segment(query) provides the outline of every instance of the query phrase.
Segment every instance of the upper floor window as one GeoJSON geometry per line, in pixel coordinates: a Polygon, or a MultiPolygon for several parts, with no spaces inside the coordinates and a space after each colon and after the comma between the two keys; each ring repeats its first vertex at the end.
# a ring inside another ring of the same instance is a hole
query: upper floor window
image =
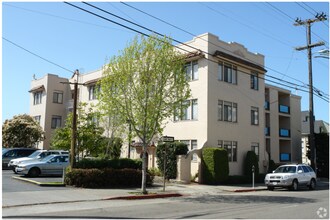
{"type": "Polygon", "coordinates": [[[42,91],[38,91],[38,92],[33,93],[34,99],[33,104],[36,105],[43,103],[42,102],[42,94],[43,92],[42,91]]]}
{"type": "Polygon", "coordinates": [[[54,92],[53,95],[53,103],[57,103],[62,104],[63,102],[63,92],[54,92]]]}
{"type": "Polygon", "coordinates": [[[237,103],[234,103],[221,100],[218,100],[218,120],[221,121],[237,122],[237,103]]]}
{"type": "Polygon", "coordinates": [[[188,81],[198,80],[198,61],[194,61],[186,63],[185,67],[186,75],[188,81]]]}
{"type": "Polygon", "coordinates": [[[251,107],[251,124],[254,125],[259,125],[259,109],[256,107],[251,107]]]}
{"type": "Polygon", "coordinates": [[[93,100],[97,99],[97,94],[100,90],[100,86],[98,85],[94,85],[96,84],[92,85],[88,87],[89,95],[89,100],[93,100]]]}
{"type": "Polygon", "coordinates": [[[256,73],[251,73],[250,78],[251,79],[250,84],[251,84],[250,87],[252,89],[257,90],[259,89],[259,85],[258,74],[256,73]]]}
{"type": "Polygon", "coordinates": [[[179,114],[176,110],[176,115],[174,117],[174,121],[185,120],[197,120],[198,118],[198,100],[196,99],[192,99],[194,100],[188,100],[184,102],[184,105],[188,107],[185,108],[183,110],[182,108],[181,117],[180,119],[179,114]]]}
{"type": "Polygon", "coordinates": [[[61,121],[62,117],[60,116],[53,115],[52,118],[51,124],[51,128],[54,129],[61,127],[61,121]]]}
{"type": "Polygon", "coordinates": [[[228,63],[224,63],[220,62],[218,65],[218,80],[233,84],[237,84],[237,67],[228,63]]]}

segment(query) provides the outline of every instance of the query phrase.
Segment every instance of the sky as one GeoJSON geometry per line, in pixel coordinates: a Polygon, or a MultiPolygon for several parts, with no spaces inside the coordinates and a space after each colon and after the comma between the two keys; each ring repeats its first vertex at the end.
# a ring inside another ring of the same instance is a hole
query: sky
{"type": "MultiPolygon", "coordinates": [[[[289,90],[294,94],[301,96],[301,110],[309,110],[308,79],[308,66],[307,51],[296,51],[296,47],[307,45],[305,26],[293,26],[297,17],[303,20],[315,18],[316,12],[323,12],[329,17],[329,2],[142,2],[125,2],[128,6],[120,2],[89,2],[94,5],[157,32],[170,36],[177,41],[184,42],[192,40],[193,36],[208,32],[218,36],[220,40],[227,42],[236,42],[243,45],[251,52],[263,54],[265,58],[265,67],[269,76],[275,78],[267,78],[275,82],[266,82],[289,90]],[[290,81],[291,88],[277,84],[290,81]],[[303,88],[296,85],[305,86],[302,91],[294,88],[303,88]],[[167,23],[162,22],[156,19],[161,19],[167,23]],[[147,13],[155,17],[148,16],[147,13]]],[[[101,68],[111,57],[118,55],[119,51],[124,49],[137,33],[87,13],[62,2],[2,2],[2,120],[10,119],[15,115],[29,113],[30,93],[32,77],[40,78],[49,73],[63,77],[70,78],[74,70],[78,69],[82,73],[87,73],[101,68]]],[[[312,43],[324,41],[325,45],[313,49],[313,84],[322,96],[314,96],[314,113],[317,120],[329,121],[329,59],[317,57],[318,51],[329,48],[329,20],[322,22],[315,22],[312,26],[312,43]]],[[[87,5],[80,2],[70,2],[73,4],[150,35],[150,32],[94,9],[87,5]]]]}

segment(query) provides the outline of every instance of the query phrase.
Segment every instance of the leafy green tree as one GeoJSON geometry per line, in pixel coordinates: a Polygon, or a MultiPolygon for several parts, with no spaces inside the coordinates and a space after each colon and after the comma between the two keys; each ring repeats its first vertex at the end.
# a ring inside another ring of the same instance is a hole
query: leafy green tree
{"type": "Polygon", "coordinates": [[[19,147],[32,147],[36,143],[44,140],[44,132],[38,122],[30,116],[26,114],[21,115],[16,115],[11,119],[4,122],[2,126],[2,145],[5,147],[12,147],[10,148],[19,147]]]}
{"type": "Polygon", "coordinates": [[[254,165],[255,176],[256,178],[259,174],[259,161],[258,157],[254,151],[248,151],[245,158],[244,165],[244,175],[252,179],[252,168],[254,165]]]}
{"type": "Polygon", "coordinates": [[[120,55],[113,57],[105,68],[103,76],[100,83],[101,87],[99,98],[101,109],[109,115],[116,115],[123,123],[120,125],[127,127],[125,121],[130,121],[132,129],[132,136],[137,136],[143,144],[143,155],[142,182],[141,186],[142,192],[146,194],[146,176],[147,172],[146,161],[146,155],[147,147],[155,136],[162,133],[164,126],[164,121],[172,116],[175,109],[182,109],[184,101],[190,97],[190,91],[184,69],[184,59],[173,47],[170,39],[166,37],[162,39],[155,36],[148,37],[150,38],[137,37],[122,51],[120,55]]]}
{"type": "MultiPolygon", "coordinates": [[[[104,138],[102,135],[104,130],[99,126],[97,122],[100,116],[99,113],[94,111],[92,107],[88,108],[86,103],[79,103],[78,109],[77,128],[77,141],[78,149],[75,150],[79,153],[83,153],[85,152],[94,156],[101,153],[105,143],[104,138]]],[[[51,149],[57,149],[70,150],[71,146],[71,136],[72,116],[72,112],[68,116],[64,127],[56,129],[52,137],[51,142],[51,149]]]]}
{"type": "Polygon", "coordinates": [[[317,168],[317,176],[320,177],[324,177],[329,178],[329,134],[327,133],[320,133],[315,135],[316,156],[317,168]]]}

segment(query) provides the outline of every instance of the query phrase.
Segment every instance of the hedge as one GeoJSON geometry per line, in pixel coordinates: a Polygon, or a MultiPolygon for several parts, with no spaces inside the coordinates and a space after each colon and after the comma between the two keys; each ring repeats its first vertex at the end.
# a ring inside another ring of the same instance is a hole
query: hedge
{"type": "Polygon", "coordinates": [[[101,169],[109,168],[118,169],[123,169],[127,168],[132,169],[142,169],[142,160],[136,160],[125,158],[121,158],[117,159],[83,159],[76,163],[76,167],[74,168],[83,169],[94,169],[92,168],[101,169]]]}
{"type": "Polygon", "coordinates": [[[213,148],[207,147],[209,148],[203,148],[202,155],[202,183],[207,184],[215,185],[216,184],[224,183],[228,178],[229,173],[229,169],[228,154],[226,150],[221,148],[213,148]]]}
{"type": "MultiPolygon", "coordinates": [[[[126,187],[140,187],[142,178],[142,171],[135,169],[120,169],[107,168],[103,169],[73,169],[66,174],[65,179],[65,184],[78,187],[89,188],[108,188],[121,187],[119,188],[126,187]]],[[[147,174],[147,185],[152,185],[153,181],[153,177],[147,174]]]]}
{"type": "Polygon", "coordinates": [[[245,158],[244,165],[244,175],[246,176],[250,179],[252,179],[252,166],[256,167],[255,168],[255,176],[258,176],[259,174],[259,168],[258,157],[255,153],[254,151],[248,151],[245,158]]]}

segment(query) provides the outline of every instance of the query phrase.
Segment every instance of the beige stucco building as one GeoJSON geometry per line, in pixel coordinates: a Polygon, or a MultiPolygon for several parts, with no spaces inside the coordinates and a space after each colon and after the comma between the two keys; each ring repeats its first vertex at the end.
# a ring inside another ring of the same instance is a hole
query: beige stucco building
{"type": "MultiPolygon", "coordinates": [[[[300,96],[291,95],[290,91],[269,85],[265,85],[263,78],[266,73],[264,66],[264,55],[249,52],[244,46],[237,43],[226,43],[213,34],[207,33],[198,36],[178,47],[183,48],[187,56],[186,72],[189,78],[192,97],[188,100],[190,104],[182,118],[172,117],[165,122],[166,126],[162,135],[172,136],[177,140],[187,143],[190,150],[199,149],[206,147],[222,147],[227,149],[229,154],[230,175],[242,175],[244,158],[248,150],[254,150],[259,158],[259,172],[267,172],[269,156],[277,163],[284,162],[301,162],[300,111],[300,96]]],[[[68,113],[72,107],[72,85],[60,83],[72,81],[77,78],[67,79],[50,74],[46,74],[43,78],[31,81],[31,95],[30,114],[39,120],[46,133],[46,139],[43,143],[39,143],[40,148],[49,148],[49,140],[54,128],[62,126],[68,113]]],[[[84,84],[79,86],[79,101],[90,103],[97,102],[95,95],[97,80],[102,77],[102,69],[89,73],[79,75],[79,83],[84,84]]],[[[201,158],[193,154],[191,162],[191,175],[197,174],[201,158]]],[[[149,166],[155,165],[154,157],[149,155],[149,166]]],[[[136,153],[132,152],[133,157],[140,157],[136,153]]],[[[121,155],[127,155],[127,148],[121,155]]]]}

